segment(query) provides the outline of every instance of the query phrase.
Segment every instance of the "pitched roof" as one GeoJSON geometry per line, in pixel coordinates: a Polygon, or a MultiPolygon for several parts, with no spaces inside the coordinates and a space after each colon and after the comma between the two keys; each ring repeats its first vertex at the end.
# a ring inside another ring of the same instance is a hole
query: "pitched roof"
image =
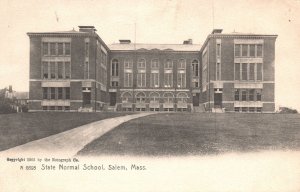
{"type": "Polygon", "coordinates": [[[111,51],[122,51],[147,50],[147,51],[151,50],[170,51],[200,51],[201,47],[201,45],[199,44],[150,44],[136,43],[138,44],[130,43],[126,44],[122,43],[114,43],[107,46],[109,47],[111,51]]]}

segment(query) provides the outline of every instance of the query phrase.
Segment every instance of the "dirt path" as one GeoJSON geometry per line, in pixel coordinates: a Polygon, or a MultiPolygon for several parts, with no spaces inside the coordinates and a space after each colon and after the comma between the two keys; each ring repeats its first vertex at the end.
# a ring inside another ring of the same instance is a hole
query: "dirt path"
{"type": "Polygon", "coordinates": [[[99,137],[121,124],[127,121],[137,118],[149,115],[154,113],[142,113],[140,114],[128,115],[114,118],[106,119],[88,124],[54,135],[41,139],[37,140],[6,150],[0,153],[0,157],[2,156],[7,157],[11,157],[15,156],[20,157],[20,156],[29,157],[29,155],[38,156],[57,156],[72,157],[87,144],[99,137]]]}

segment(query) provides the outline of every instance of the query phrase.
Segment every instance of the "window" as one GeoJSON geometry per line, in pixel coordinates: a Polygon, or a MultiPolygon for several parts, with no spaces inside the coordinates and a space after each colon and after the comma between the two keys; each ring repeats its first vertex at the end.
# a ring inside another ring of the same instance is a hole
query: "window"
{"type": "Polygon", "coordinates": [[[164,65],[164,68],[167,69],[172,69],[173,68],[173,64],[171,60],[169,59],[167,60],[166,61],[164,65]]]}
{"type": "Polygon", "coordinates": [[[262,64],[261,63],[257,63],[257,80],[260,81],[262,80],[262,64]]]}
{"type": "Polygon", "coordinates": [[[56,88],[52,87],[50,89],[50,99],[55,99],[55,89],[56,88]]]}
{"type": "Polygon", "coordinates": [[[159,64],[158,59],[153,59],[151,62],[151,68],[154,69],[158,69],[159,68],[159,64]]]}
{"type": "Polygon", "coordinates": [[[254,89],[250,89],[249,92],[249,101],[254,101],[254,94],[255,90],[254,89]]]}
{"type": "Polygon", "coordinates": [[[216,66],[216,80],[221,80],[221,67],[220,63],[217,63],[216,66]]]}
{"type": "Polygon", "coordinates": [[[58,43],[58,55],[63,55],[63,43],[58,43]]]}
{"type": "Polygon", "coordinates": [[[43,111],[47,111],[48,109],[48,107],[47,106],[43,106],[42,109],[43,111]]]}
{"type": "Polygon", "coordinates": [[[65,89],[65,99],[70,99],[70,89],[71,88],[67,87],[65,89]]]}
{"type": "Polygon", "coordinates": [[[255,57],[255,45],[254,44],[250,44],[250,55],[251,57],[255,57]]]}
{"type": "Polygon", "coordinates": [[[238,107],[236,107],[234,108],[235,112],[239,112],[240,110],[240,108],[238,107]]]}
{"type": "Polygon", "coordinates": [[[194,88],[198,88],[199,86],[199,82],[193,82],[193,86],[194,88]]]}
{"type": "Polygon", "coordinates": [[[89,57],[89,43],[87,41],[85,44],[85,57],[89,57]]]}
{"type": "Polygon", "coordinates": [[[63,99],[63,88],[62,87],[58,87],[58,95],[57,99],[63,99]]]}
{"type": "Polygon", "coordinates": [[[111,74],[113,76],[118,76],[118,67],[119,63],[117,59],[113,59],[112,61],[111,74]]]}
{"type": "Polygon", "coordinates": [[[240,93],[239,89],[236,89],[235,92],[235,101],[239,101],[240,99],[240,93]]]}
{"type": "Polygon", "coordinates": [[[44,79],[48,79],[48,62],[43,62],[43,77],[44,79]]]}
{"type": "Polygon", "coordinates": [[[258,112],[262,112],[262,108],[261,107],[257,107],[256,110],[258,112]]]}
{"type": "Polygon", "coordinates": [[[150,102],[159,102],[159,97],[160,97],[158,93],[154,92],[150,93],[150,97],[149,95],[150,99],[150,102]]]}
{"type": "Polygon", "coordinates": [[[59,62],[57,63],[58,71],[58,79],[62,79],[63,77],[63,62],[59,62]]]}
{"type": "Polygon", "coordinates": [[[249,107],[249,112],[255,112],[255,107],[249,107]]]}
{"type": "Polygon", "coordinates": [[[177,87],[180,88],[185,88],[186,86],[186,76],[185,71],[180,71],[179,73],[178,71],[177,78],[177,87]]]}
{"type": "Polygon", "coordinates": [[[63,107],[61,106],[57,106],[57,110],[62,111],[63,107]]]}
{"type": "Polygon", "coordinates": [[[242,90],[242,101],[246,101],[247,99],[247,91],[246,90],[242,90]]]}
{"type": "Polygon", "coordinates": [[[240,80],[240,63],[235,63],[235,80],[240,80]]]}
{"type": "Polygon", "coordinates": [[[112,81],[111,84],[112,87],[118,87],[118,81],[112,81]]]}
{"type": "Polygon", "coordinates": [[[188,95],[185,93],[178,93],[177,98],[179,102],[186,103],[188,102],[188,95]]]}
{"type": "Polygon", "coordinates": [[[70,43],[65,43],[65,55],[70,55],[71,49],[70,51],[71,47],[70,49],[70,43]]]}
{"type": "Polygon", "coordinates": [[[55,62],[50,62],[50,77],[51,79],[55,79],[56,77],[55,64],[55,62]]]}
{"type": "Polygon", "coordinates": [[[235,44],[235,57],[240,57],[241,55],[241,45],[239,44],[235,44]]]}
{"type": "Polygon", "coordinates": [[[248,56],[248,45],[244,44],[242,46],[242,55],[243,57],[248,56]]]}
{"type": "Polygon", "coordinates": [[[221,53],[221,45],[219,44],[217,44],[217,57],[220,57],[221,53]]]}
{"type": "Polygon", "coordinates": [[[249,80],[255,80],[255,64],[254,63],[250,63],[249,66],[249,80]]]}
{"type": "Polygon", "coordinates": [[[84,79],[89,79],[89,62],[85,62],[84,67],[84,79]]]}
{"type": "Polygon", "coordinates": [[[158,87],[159,87],[159,73],[151,73],[150,76],[150,86],[155,88],[158,87]]]}
{"type": "Polygon", "coordinates": [[[56,43],[50,43],[50,55],[56,55],[56,43]]]}
{"type": "Polygon", "coordinates": [[[247,66],[248,64],[247,63],[243,63],[242,66],[242,80],[248,80],[247,74],[248,74],[247,70],[247,66]]]}
{"type": "Polygon", "coordinates": [[[192,65],[192,70],[193,76],[198,77],[199,75],[199,65],[197,60],[193,60],[192,65]]]}
{"type": "Polygon", "coordinates": [[[186,63],[184,59],[180,59],[178,65],[178,69],[185,69],[186,67],[186,63]]]}
{"type": "Polygon", "coordinates": [[[43,99],[48,99],[48,88],[47,87],[43,87],[43,99]]]}
{"type": "Polygon", "coordinates": [[[139,92],[136,96],[136,103],[145,103],[146,98],[145,93],[141,92],[139,92]]]}
{"type": "Polygon", "coordinates": [[[246,107],[242,107],[242,112],[248,112],[248,108],[246,107]]]}
{"type": "Polygon", "coordinates": [[[145,69],[146,67],[146,63],[145,59],[139,59],[138,64],[137,68],[138,67],[140,69],[145,69]]]}
{"type": "Polygon", "coordinates": [[[43,45],[43,55],[48,55],[49,54],[48,43],[44,42],[43,45]]]}
{"type": "Polygon", "coordinates": [[[257,57],[262,57],[262,45],[257,45],[257,57]]]}
{"type": "Polygon", "coordinates": [[[256,90],[256,101],[261,101],[262,97],[261,90],[256,90]]]}
{"type": "Polygon", "coordinates": [[[132,87],[132,73],[125,73],[124,82],[124,86],[127,87],[132,87]]]}
{"type": "Polygon", "coordinates": [[[132,62],[133,64],[132,60],[126,59],[124,61],[124,68],[131,69],[132,67],[132,62]]]}
{"type": "Polygon", "coordinates": [[[65,62],[65,78],[68,79],[70,78],[71,70],[70,62],[65,62]]]}
{"type": "Polygon", "coordinates": [[[130,100],[132,97],[132,95],[128,92],[126,92],[121,95],[122,101],[122,103],[126,103],[130,102],[130,100]]]}
{"type": "Polygon", "coordinates": [[[168,92],[163,95],[164,99],[164,103],[173,103],[174,101],[174,95],[172,93],[168,92]]]}
{"type": "Polygon", "coordinates": [[[137,76],[137,87],[145,87],[146,85],[146,73],[138,73],[137,76]]]}
{"type": "Polygon", "coordinates": [[[165,73],[164,76],[164,86],[167,87],[173,87],[173,73],[165,73]]]}

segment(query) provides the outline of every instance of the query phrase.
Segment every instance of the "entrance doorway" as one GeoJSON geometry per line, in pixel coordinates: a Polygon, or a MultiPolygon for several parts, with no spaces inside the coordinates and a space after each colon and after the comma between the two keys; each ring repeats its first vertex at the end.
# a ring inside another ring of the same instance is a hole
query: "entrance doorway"
{"type": "Polygon", "coordinates": [[[217,107],[222,108],[222,93],[214,93],[214,106],[217,107]]]}
{"type": "Polygon", "coordinates": [[[91,92],[83,92],[83,106],[90,105],[91,103],[91,92]]]}
{"type": "Polygon", "coordinates": [[[199,93],[194,93],[193,96],[193,106],[199,106],[199,93]]]}
{"type": "Polygon", "coordinates": [[[109,92],[110,98],[110,106],[115,106],[116,104],[116,92],[111,92],[110,94],[109,92]]]}

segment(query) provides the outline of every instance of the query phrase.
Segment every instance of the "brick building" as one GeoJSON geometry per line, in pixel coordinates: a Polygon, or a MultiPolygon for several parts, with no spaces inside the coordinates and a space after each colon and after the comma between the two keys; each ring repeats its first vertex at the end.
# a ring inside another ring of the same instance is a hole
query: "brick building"
{"type": "Polygon", "coordinates": [[[102,111],[108,108],[120,111],[191,111],[214,110],[244,112],[273,112],[275,108],[274,99],[274,76],[275,42],[277,35],[240,34],[236,33],[228,34],[222,34],[222,30],[214,30],[207,38],[203,45],[193,44],[191,39],[185,41],[181,44],[139,44],[133,43],[129,40],[120,40],[120,43],[108,45],[100,38],[93,26],[79,26],[79,31],[36,33],[28,33],[30,40],[30,82],[29,107],[30,111],[52,110],[59,111],[102,111]]]}

